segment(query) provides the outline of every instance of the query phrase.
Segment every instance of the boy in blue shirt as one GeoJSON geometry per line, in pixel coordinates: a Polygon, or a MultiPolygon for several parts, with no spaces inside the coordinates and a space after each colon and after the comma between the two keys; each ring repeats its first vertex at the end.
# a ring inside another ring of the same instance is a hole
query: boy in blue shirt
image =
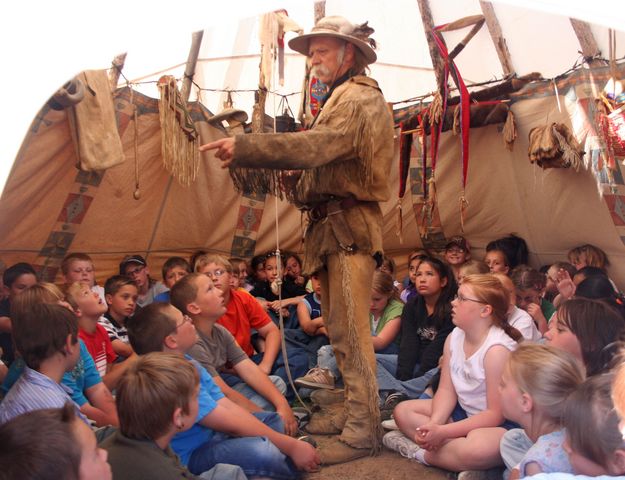
{"type": "MultiPolygon", "coordinates": [[[[185,354],[196,344],[197,334],[190,318],[171,305],[159,303],[154,303],[147,306],[128,322],[129,339],[135,351],[140,355],[156,351],[162,351],[184,355],[195,365],[200,376],[199,410],[195,424],[190,429],[175,436],[171,443],[173,449],[192,473],[199,474],[208,470],[218,463],[239,465],[248,476],[261,476],[275,478],[295,478],[299,476],[298,470],[315,471],[319,464],[319,458],[314,448],[309,444],[284,435],[282,422],[278,414],[265,412],[252,414],[225,398],[206,370],[185,354]]],[[[220,291],[210,284],[214,295],[207,300],[207,308],[225,311],[220,291]]]]}

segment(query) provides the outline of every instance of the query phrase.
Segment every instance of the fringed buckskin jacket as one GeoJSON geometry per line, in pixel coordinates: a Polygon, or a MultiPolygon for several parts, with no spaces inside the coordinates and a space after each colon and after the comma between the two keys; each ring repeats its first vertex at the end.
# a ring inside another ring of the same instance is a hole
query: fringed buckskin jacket
{"type": "MultiPolygon", "coordinates": [[[[281,192],[299,208],[309,209],[329,201],[352,197],[360,202],[342,211],[342,216],[351,234],[358,252],[373,254],[382,251],[382,215],[378,202],[388,200],[390,195],[388,181],[394,152],[393,123],[391,114],[376,81],[365,76],[356,76],[350,78],[335,89],[323,107],[311,129],[293,133],[236,135],[235,140],[234,157],[231,166],[231,175],[237,188],[241,191],[271,193],[281,192]],[[285,189],[282,175],[276,170],[303,170],[301,175],[294,186],[285,189]]],[[[341,249],[333,223],[326,218],[310,223],[305,238],[304,271],[309,274],[319,269],[327,255],[337,253],[341,249]]]]}

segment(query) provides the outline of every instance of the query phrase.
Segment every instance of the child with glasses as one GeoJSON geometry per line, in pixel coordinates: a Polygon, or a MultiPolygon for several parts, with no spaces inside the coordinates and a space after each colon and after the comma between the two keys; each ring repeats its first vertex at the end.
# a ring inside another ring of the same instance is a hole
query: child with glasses
{"type": "Polygon", "coordinates": [[[386,446],[409,458],[413,458],[426,465],[432,465],[452,471],[481,470],[503,465],[499,450],[499,443],[507,428],[513,427],[504,421],[498,389],[504,366],[510,354],[516,347],[521,334],[507,323],[506,316],[509,305],[509,295],[499,280],[489,275],[472,275],[465,278],[452,305],[452,318],[456,327],[446,339],[441,369],[441,380],[433,399],[424,399],[402,402],[395,408],[394,417],[400,430],[386,434],[383,441],[386,446]]]}
{"type": "Polygon", "coordinates": [[[153,302],[158,295],[168,290],[168,288],[160,282],[156,281],[150,277],[150,271],[146,260],[141,255],[127,255],[121,262],[119,268],[120,275],[126,276],[135,282],[138,288],[137,307],[141,308],[153,302]]]}

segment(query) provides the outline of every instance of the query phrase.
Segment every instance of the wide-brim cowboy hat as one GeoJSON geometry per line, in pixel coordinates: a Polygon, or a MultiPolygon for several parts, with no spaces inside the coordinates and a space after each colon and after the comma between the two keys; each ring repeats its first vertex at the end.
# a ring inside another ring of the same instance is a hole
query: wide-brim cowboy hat
{"type": "Polygon", "coordinates": [[[374,63],[377,59],[377,55],[370,42],[369,35],[374,32],[366,23],[361,25],[354,25],[342,16],[329,16],[320,19],[312,29],[310,33],[298,36],[289,41],[289,47],[295,51],[304,55],[308,56],[309,52],[309,43],[311,38],[320,37],[331,37],[341,39],[351,43],[363,54],[368,64],[374,63]]]}
{"type": "Polygon", "coordinates": [[[245,111],[237,109],[231,108],[226,108],[217,114],[211,117],[207,120],[209,124],[215,124],[225,120],[228,121],[232,120],[236,121],[240,123],[245,123],[248,119],[248,115],[245,111]]]}

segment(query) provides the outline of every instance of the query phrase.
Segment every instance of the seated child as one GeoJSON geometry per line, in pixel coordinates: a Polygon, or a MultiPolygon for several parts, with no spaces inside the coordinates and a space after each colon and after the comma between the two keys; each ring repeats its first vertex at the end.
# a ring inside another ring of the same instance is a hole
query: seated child
{"type": "Polygon", "coordinates": [[[233,257],[229,259],[229,261],[233,267],[233,275],[238,272],[238,278],[239,284],[236,288],[241,288],[249,292],[253,287],[250,285],[249,280],[248,265],[246,260],[242,258],[237,257],[233,257]]]}
{"type": "MultiPolygon", "coordinates": [[[[116,402],[120,416],[120,429],[103,441],[101,445],[108,453],[108,459],[115,480],[134,479],[167,480],[190,478],[198,478],[189,472],[169,446],[171,440],[179,432],[188,430],[194,425],[199,409],[198,397],[199,391],[199,374],[192,364],[178,355],[160,352],[146,354],[133,365],[121,380],[117,391],[116,402]]],[[[212,479],[245,480],[245,476],[239,467],[228,465],[217,465],[211,469],[212,479]]]]}
{"type": "Polygon", "coordinates": [[[555,311],[555,307],[548,301],[544,298],[544,294],[546,283],[546,276],[534,269],[526,265],[519,265],[509,274],[516,289],[516,306],[530,313],[542,335],[548,330],[548,323],[555,311]]]}
{"type": "MultiPolygon", "coordinates": [[[[278,413],[262,412],[252,414],[227,399],[215,384],[206,370],[186,354],[197,342],[197,335],[191,319],[169,304],[153,303],[140,311],[128,322],[128,333],[134,349],[139,355],[161,351],[178,354],[192,361],[200,376],[199,409],[194,425],[188,430],[180,432],[172,439],[171,446],[191,472],[197,475],[220,463],[239,465],[248,476],[268,476],[274,478],[292,478],[297,476],[297,469],[312,471],[318,468],[319,458],[314,448],[309,444],[282,434],[282,422],[278,413]]],[[[218,302],[219,296],[210,284],[212,296],[211,302],[218,302]]]]}
{"type": "Polygon", "coordinates": [[[168,290],[157,295],[154,299],[155,302],[170,302],[170,294],[169,290],[182,278],[192,272],[191,267],[187,260],[181,257],[170,257],[163,263],[162,272],[163,281],[168,290]]]}
{"type": "Polygon", "coordinates": [[[403,291],[400,294],[400,299],[406,304],[411,298],[417,294],[415,283],[417,270],[422,259],[427,257],[430,258],[430,256],[425,254],[423,250],[418,250],[410,255],[408,265],[408,280],[403,291]]]}
{"type": "Polygon", "coordinates": [[[292,281],[288,282],[283,280],[281,285],[281,296],[282,300],[279,300],[278,291],[278,277],[283,278],[285,273],[285,266],[284,257],[280,257],[280,264],[278,267],[278,259],[277,252],[269,252],[265,257],[265,266],[266,282],[257,282],[255,288],[251,290],[250,294],[265,301],[261,303],[270,314],[276,323],[281,309],[287,328],[292,328],[297,325],[290,325],[288,321],[291,315],[291,307],[296,308],[295,306],[303,299],[307,292],[304,285],[300,285],[292,281]]]}
{"type": "Polygon", "coordinates": [[[585,244],[571,249],[567,254],[569,262],[578,270],[587,266],[597,267],[607,273],[607,269],[610,265],[610,262],[605,252],[596,246],[589,244],[585,244]]]}
{"type": "Polygon", "coordinates": [[[299,328],[291,328],[283,330],[287,342],[303,349],[307,352],[309,361],[308,365],[310,369],[317,364],[317,351],[323,346],[329,344],[328,334],[325,326],[323,320],[321,308],[321,286],[318,274],[313,272],[310,281],[313,291],[305,295],[302,301],[298,303],[296,312],[299,325],[299,328]]]}
{"type": "Polygon", "coordinates": [[[497,278],[508,292],[510,296],[510,307],[508,311],[508,323],[522,334],[525,340],[533,342],[537,342],[542,338],[542,334],[538,330],[537,326],[530,314],[524,310],[516,306],[516,289],[514,284],[510,277],[502,273],[494,273],[493,276],[497,278]]]}
{"type": "Polygon", "coordinates": [[[283,395],[286,391],[286,384],[278,377],[268,377],[245,353],[237,344],[234,338],[226,328],[216,323],[217,319],[222,316],[225,310],[221,291],[212,285],[212,281],[206,275],[194,273],[187,276],[174,285],[171,292],[171,303],[177,308],[192,319],[199,337],[197,342],[189,351],[189,355],[205,367],[215,383],[230,400],[251,412],[257,412],[263,410],[276,410],[284,421],[287,434],[295,433],[297,425],[287,401],[283,395]],[[231,371],[233,376],[226,372],[231,371]]]}
{"type": "MultiPolygon", "coordinates": [[[[64,373],[61,383],[71,391],[70,395],[72,399],[79,407],[81,412],[98,427],[102,427],[110,425],[117,426],[117,414],[113,398],[109,389],[103,382],[92,358],[83,340],[79,338],[79,357],[74,368],[64,373]]],[[[62,293],[55,285],[44,281],[25,290],[17,296],[12,307],[12,314],[16,319],[30,314],[33,305],[42,304],[63,304],[69,311],[69,306],[64,303],[62,293]]],[[[13,375],[15,379],[22,373],[18,368],[24,369],[23,361],[16,361],[12,367],[16,367],[13,375]]],[[[99,297],[86,286],[85,290],[91,299],[99,302],[99,297]]]]}
{"type": "Polygon", "coordinates": [[[491,273],[501,272],[507,274],[517,266],[528,263],[528,250],[526,242],[522,238],[512,234],[508,236],[489,242],[486,247],[486,254],[484,259],[485,263],[489,266],[491,273]]]}
{"type": "Polygon", "coordinates": [[[265,269],[265,254],[261,255],[257,255],[252,258],[250,262],[250,277],[248,280],[248,282],[252,288],[250,290],[255,288],[258,285],[267,280],[265,269]]]}
{"type": "Polygon", "coordinates": [[[94,434],[90,428],[75,415],[74,405],[70,401],[59,408],[45,408],[20,415],[0,427],[0,476],[5,479],[70,480],[112,480],[111,468],[107,462],[107,452],[97,446],[94,434]]]}
{"type": "Polygon", "coordinates": [[[0,348],[2,352],[1,360],[10,367],[15,358],[11,333],[11,324],[10,313],[11,303],[16,296],[25,289],[37,283],[36,272],[30,264],[24,263],[17,263],[7,268],[3,274],[3,281],[4,287],[7,297],[0,302],[0,348]]]}
{"type": "Polygon", "coordinates": [[[135,282],[138,290],[138,295],[136,300],[136,304],[139,309],[153,302],[155,297],[168,290],[161,282],[156,281],[151,278],[149,268],[145,259],[139,255],[128,255],[120,262],[119,269],[119,274],[127,277],[135,282]]]}
{"type": "Polygon", "coordinates": [[[486,263],[480,260],[470,259],[460,266],[458,270],[457,282],[459,286],[465,277],[469,275],[490,273],[490,269],[486,263]]]}
{"type": "Polygon", "coordinates": [[[561,305],[544,336],[547,344],[564,350],[572,354],[585,368],[587,376],[592,376],[603,372],[608,368],[617,347],[617,343],[625,330],[625,320],[619,312],[607,304],[601,301],[589,299],[576,298],[565,302],[561,305]]]}
{"type": "MultiPolygon", "coordinates": [[[[223,300],[227,311],[218,319],[217,323],[225,327],[234,337],[241,348],[260,368],[264,373],[276,375],[283,379],[286,384],[288,380],[281,351],[281,341],[279,329],[255,299],[249,293],[233,290],[230,285],[230,274],[232,267],[226,259],[219,255],[206,255],[198,257],[196,264],[196,273],[203,273],[209,277],[217,288],[223,293],[223,300]],[[252,328],[264,341],[264,352],[255,353],[252,343],[252,328]]],[[[305,350],[288,346],[288,359],[293,379],[304,375],[307,369],[308,360],[305,350]]],[[[289,397],[293,394],[289,387],[289,397]]]]}
{"type": "Polygon", "coordinates": [[[445,262],[450,266],[453,272],[456,282],[458,282],[460,267],[470,260],[470,247],[467,241],[463,236],[458,235],[450,238],[445,246],[444,257],[445,262]]]}
{"type": "Polygon", "coordinates": [[[105,295],[104,288],[96,284],[95,275],[95,268],[92,260],[90,256],[84,253],[77,252],[68,254],[63,260],[61,264],[61,269],[64,279],[65,284],[69,285],[76,282],[86,282],[93,291],[98,293],[103,302],[105,302],[105,295]]]}
{"type": "Polygon", "coordinates": [[[410,400],[398,404],[394,411],[395,420],[401,431],[388,432],[383,439],[384,445],[422,463],[453,471],[488,469],[500,465],[499,443],[508,425],[504,423],[498,389],[504,367],[511,351],[515,350],[521,334],[507,323],[506,316],[510,302],[508,293],[497,279],[489,275],[473,275],[465,278],[452,305],[455,328],[445,342],[440,384],[433,399],[410,400]]]}
{"type": "Polygon", "coordinates": [[[289,253],[285,255],[285,260],[284,283],[290,284],[291,283],[296,284],[293,286],[282,287],[285,291],[301,291],[302,287],[306,287],[308,280],[302,273],[302,262],[300,257],[294,253],[289,253]]]}
{"type": "Polygon", "coordinates": [[[114,351],[107,332],[99,322],[102,315],[107,312],[107,307],[98,294],[90,289],[88,283],[81,283],[77,282],[69,285],[66,291],[65,298],[73,309],[79,321],[79,337],[84,343],[95,364],[97,370],[108,389],[114,390],[120,377],[131,362],[115,363],[117,355],[114,351]]]}
{"type": "Polygon", "coordinates": [[[408,398],[419,398],[433,377],[437,373],[446,338],[454,328],[451,316],[451,302],[457,290],[453,273],[445,263],[435,258],[423,257],[415,274],[415,284],[419,293],[408,302],[403,309],[401,317],[401,332],[398,355],[376,354],[378,387],[382,397],[387,396],[384,406],[385,411],[391,410],[398,401],[408,398]]]}
{"type": "Polygon", "coordinates": [[[86,420],[70,397],[71,390],[61,384],[63,375],[74,368],[80,356],[80,348],[78,338],[78,324],[75,315],[68,309],[62,306],[35,303],[21,313],[13,316],[13,336],[16,347],[25,363],[24,371],[0,404],[0,425],[24,413],[36,410],[50,408],[61,408],[69,401],[82,419],[86,420]]]}
{"type": "MultiPolygon", "coordinates": [[[[523,344],[510,355],[502,376],[500,390],[502,410],[506,418],[519,424],[527,436],[531,446],[520,459],[511,454],[504,448],[505,442],[501,442],[501,454],[507,466],[512,469],[510,479],[524,478],[543,472],[549,473],[554,472],[574,473],[562,445],[566,435],[561,422],[565,402],[568,396],[580,386],[584,379],[583,371],[576,359],[566,352],[549,346],[532,344],[523,344]]],[[[504,436],[515,433],[517,428],[507,432],[504,436]]]]}
{"type": "Polygon", "coordinates": [[[613,375],[604,374],[595,376],[588,379],[576,390],[567,399],[564,410],[563,423],[567,432],[567,438],[564,448],[575,473],[594,477],[604,475],[621,478],[625,477],[625,444],[619,426],[619,417],[614,407],[611,396],[611,384],[613,375]]]}
{"type": "MultiPolygon", "coordinates": [[[[399,348],[395,341],[401,328],[401,317],[404,306],[400,300],[394,287],[393,279],[389,274],[375,270],[372,284],[370,313],[369,320],[373,346],[375,353],[398,354],[399,348]]],[[[331,344],[320,348],[318,354],[318,366],[309,371],[306,376],[294,380],[297,386],[315,389],[322,388],[333,388],[336,381],[341,377],[331,344]]]]}
{"type": "Polygon", "coordinates": [[[138,295],[138,289],[136,283],[127,277],[122,275],[116,275],[108,279],[105,283],[105,296],[108,307],[108,311],[98,320],[107,332],[115,353],[124,359],[129,357],[134,353],[129,343],[126,328],[126,322],[135,312],[138,295]]]}
{"type": "Polygon", "coordinates": [[[575,274],[576,270],[574,266],[567,262],[555,262],[547,269],[546,277],[545,298],[551,302],[552,302],[556,308],[560,302],[555,300],[559,296],[558,286],[558,272],[561,270],[565,270],[572,279],[575,274]]]}

